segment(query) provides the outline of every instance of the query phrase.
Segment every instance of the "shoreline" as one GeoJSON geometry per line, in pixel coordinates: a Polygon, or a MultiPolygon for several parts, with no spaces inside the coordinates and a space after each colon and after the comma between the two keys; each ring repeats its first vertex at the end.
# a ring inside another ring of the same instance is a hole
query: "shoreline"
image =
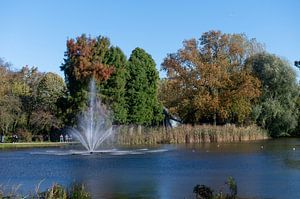
{"type": "Polygon", "coordinates": [[[16,143],[0,143],[0,149],[5,149],[28,148],[35,148],[52,147],[56,147],[65,146],[70,144],[72,143],[66,142],[20,142],[16,143]]]}

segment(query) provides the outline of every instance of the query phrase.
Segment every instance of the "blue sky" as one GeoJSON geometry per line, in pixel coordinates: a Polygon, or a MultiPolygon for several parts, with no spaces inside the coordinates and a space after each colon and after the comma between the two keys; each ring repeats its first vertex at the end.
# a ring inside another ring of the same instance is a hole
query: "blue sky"
{"type": "Polygon", "coordinates": [[[221,0],[217,1],[197,0],[147,0],[96,0],[44,0],[0,0],[0,11],[0,57],[7,61],[12,63],[14,68],[18,69],[25,65],[36,66],[43,72],[52,71],[64,76],[59,67],[63,61],[67,38],[74,38],[84,33],[93,36],[103,35],[109,37],[112,44],[120,47],[128,57],[135,47],[144,48],[155,60],[158,68],[166,55],[177,51],[182,45],[183,39],[199,38],[203,32],[211,30],[220,30],[225,33],[244,33],[250,38],[255,38],[266,45],[267,50],[289,60],[292,65],[295,60],[300,60],[300,28],[299,24],[300,18],[300,1],[296,0],[221,0]]]}

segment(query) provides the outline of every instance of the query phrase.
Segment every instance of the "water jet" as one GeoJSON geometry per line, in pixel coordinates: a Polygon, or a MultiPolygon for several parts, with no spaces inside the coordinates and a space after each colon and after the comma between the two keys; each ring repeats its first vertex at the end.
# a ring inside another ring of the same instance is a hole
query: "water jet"
{"type": "Polygon", "coordinates": [[[105,106],[101,104],[100,98],[97,98],[95,81],[96,80],[92,79],[89,86],[89,101],[86,111],[82,112],[78,119],[78,124],[76,128],[71,128],[69,132],[77,140],[82,144],[87,151],[91,154],[110,136],[112,135],[113,131],[112,125],[112,121],[109,110],[107,110],[105,106]]]}

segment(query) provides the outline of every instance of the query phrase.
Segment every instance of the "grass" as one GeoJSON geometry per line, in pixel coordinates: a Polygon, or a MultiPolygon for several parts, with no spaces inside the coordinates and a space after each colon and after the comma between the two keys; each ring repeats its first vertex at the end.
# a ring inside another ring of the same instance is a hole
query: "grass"
{"type": "Polygon", "coordinates": [[[70,143],[60,142],[19,142],[17,143],[0,143],[0,149],[4,149],[19,148],[28,148],[45,147],[57,147],[67,145],[70,143]]]}

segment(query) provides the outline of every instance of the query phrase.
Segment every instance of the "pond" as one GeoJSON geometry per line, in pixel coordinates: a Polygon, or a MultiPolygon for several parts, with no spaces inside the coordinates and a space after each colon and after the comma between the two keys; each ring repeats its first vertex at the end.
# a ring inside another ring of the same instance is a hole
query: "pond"
{"type": "Polygon", "coordinates": [[[300,139],[291,138],[256,142],[238,143],[228,143],[192,145],[160,145],[126,149],[140,153],[111,153],[87,155],[66,155],[62,153],[51,153],[70,149],[48,149],[0,150],[0,184],[7,185],[21,185],[19,190],[26,194],[29,190],[33,191],[39,182],[41,182],[40,190],[44,190],[55,182],[67,186],[75,182],[84,183],[94,198],[193,198],[193,187],[197,184],[204,184],[210,186],[217,191],[223,187],[227,177],[231,176],[235,178],[238,186],[238,196],[252,198],[271,198],[285,199],[300,198],[300,139]]]}

